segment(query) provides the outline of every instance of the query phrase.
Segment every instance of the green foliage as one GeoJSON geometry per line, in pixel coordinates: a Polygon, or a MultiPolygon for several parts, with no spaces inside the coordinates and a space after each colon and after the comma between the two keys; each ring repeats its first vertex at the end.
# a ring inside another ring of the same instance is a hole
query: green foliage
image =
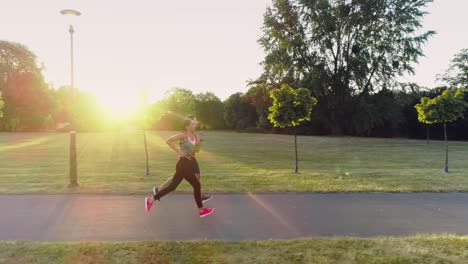
{"type": "Polygon", "coordinates": [[[163,114],[159,120],[155,125],[157,129],[164,130],[183,130],[183,120],[185,116],[195,114],[196,101],[195,96],[192,91],[187,89],[181,88],[173,88],[167,92],[164,99],[157,103],[159,105],[159,109],[153,108],[153,112],[157,112],[161,111],[163,114]]]}
{"type": "Polygon", "coordinates": [[[157,129],[166,130],[177,130],[184,129],[183,124],[184,117],[188,115],[195,115],[200,122],[200,128],[219,129],[224,127],[224,118],[223,114],[224,110],[224,106],[220,99],[214,94],[210,92],[202,93],[194,95],[191,90],[180,88],[174,88],[166,94],[166,98],[150,106],[151,123],[155,124],[157,129]]]}
{"type": "MultiPolygon", "coordinates": [[[[418,35],[414,32],[421,27],[422,16],[426,13],[421,10],[431,0],[380,0],[370,2],[366,0],[305,1],[293,0],[275,0],[272,7],[268,8],[264,18],[263,36],[259,41],[267,53],[264,63],[265,73],[271,78],[278,80],[289,77],[297,81],[308,79],[312,80],[318,78],[326,82],[321,86],[314,87],[314,92],[327,94],[332,91],[351,89],[368,92],[396,76],[413,70],[411,63],[416,61],[422,54],[421,45],[435,32],[429,31],[418,35]]],[[[352,90],[342,91],[349,94],[352,90]]]]}
{"type": "Polygon", "coordinates": [[[303,88],[299,88],[295,90],[287,84],[283,84],[281,88],[270,91],[270,95],[273,100],[273,105],[269,108],[271,112],[268,118],[273,125],[280,128],[296,126],[305,121],[309,121],[313,106],[317,104],[317,100],[310,95],[310,91],[303,88]]]}
{"type": "Polygon", "coordinates": [[[256,122],[256,126],[259,128],[265,128],[270,126],[270,123],[268,119],[269,112],[269,108],[272,104],[272,100],[270,97],[270,93],[271,89],[262,82],[252,82],[248,84],[251,86],[244,96],[246,101],[252,106],[255,107],[257,119],[256,122]]]}
{"type": "MultiPolygon", "coordinates": [[[[318,111],[334,133],[349,130],[364,130],[345,126],[354,124],[347,121],[351,118],[349,110],[359,106],[353,105],[361,102],[352,98],[362,94],[367,95],[382,90],[389,89],[395,86],[397,76],[413,71],[413,65],[422,54],[422,46],[434,32],[430,31],[419,33],[422,26],[421,22],[425,13],[422,9],[432,0],[335,0],[331,1],[321,0],[315,1],[293,0],[274,0],[272,6],[268,8],[264,16],[263,34],[259,41],[266,54],[263,64],[264,70],[259,80],[264,82],[267,86],[286,83],[294,87],[303,87],[310,90],[312,95],[319,100],[318,111]]],[[[372,124],[376,122],[371,120],[365,123],[372,124]]],[[[373,119],[381,119],[385,117],[377,117],[373,119]]],[[[365,130],[372,129],[369,125],[365,130]]]]}
{"type": "Polygon", "coordinates": [[[461,88],[457,89],[449,89],[445,90],[442,94],[432,99],[425,97],[421,98],[421,102],[414,107],[417,109],[418,115],[418,121],[428,124],[439,123],[448,123],[464,117],[464,110],[468,107],[468,103],[464,101],[464,92],[466,92],[466,88],[461,88]]]}
{"type": "Polygon", "coordinates": [[[432,99],[425,97],[422,98],[420,103],[414,106],[417,109],[419,121],[427,124],[440,123],[444,124],[445,147],[446,151],[445,172],[448,172],[448,150],[447,131],[446,124],[457,120],[464,117],[464,110],[468,107],[468,103],[464,101],[464,92],[467,90],[463,88],[456,89],[454,88],[445,90],[442,94],[432,99]]]}
{"type": "Polygon", "coordinates": [[[187,89],[181,88],[174,88],[166,93],[166,97],[165,102],[167,110],[168,110],[179,115],[184,116],[195,113],[196,101],[195,96],[192,91],[187,89]]]}
{"type": "Polygon", "coordinates": [[[0,91],[3,95],[3,113],[4,117],[0,122],[0,129],[14,131],[20,130],[23,131],[39,130],[43,128],[43,123],[44,119],[49,113],[51,109],[51,91],[45,82],[42,73],[42,69],[36,64],[36,56],[24,45],[17,43],[0,40],[0,91]]]}
{"type": "Polygon", "coordinates": [[[51,114],[49,114],[43,118],[43,126],[45,131],[53,131],[55,128],[55,122],[51,114]]]}
{"type": "Polygon", "coordinates": [[[468,87],[468,49],[462,49],[459,53],[455,55],[451,62],[450,66],[442,76],[438,76],[438,79],[443,81],[454,87],[468,87]]]}
{"type": "Polygon", "coordinates": [[[81,91],[75,94],[75,98],[73,104],[72,117],[72,121],[77,130],[82,131],[101,131],[107,129],[109,120],[108,115],[104,110],[98,99],[92,94],[81,91]]]}
{"type": "Polygon", "coordinates": [[[11,74],[15,73],[36,72],[40,71],[40,68],[37,66],[35,54],[30,51],[27,47],[19,43],[0,40],[0,89],[4,89],[6,85],[11,77],[11,74]]]}
{"type": "Polygon", "coordinates": [[[149,129],[153,127],[166,115],[167,111],[166,106],[164,101],[159,101],[149,105],[147,110],[146,121],[149,129]]]}
{"type": "Polygon", "coordinates": [[[45,83],[41,73],[26,72],[24,73],[17,73],[11,74],[8,83],[5,88],[4,93],[5,108],[4,110],[5,116],[3,124],[3,127],[10,130],[23,131],[41,130],[43,126],[43,118],[47,116],[51,111],[52,105],[51,91],[45,83]],[[11,119],[15,119],[15,122],[11,123],[11,119]]]}
{"type": "Polygon", "coordinates": [[[250,104],[246,99],[245,95],[239,92],[230,96],[224,103],[224,118],[226,127],[232,129],[243,129],[255,125],[256,121],[256,112],[255,107],[250,104]]]}
{"type": "Polygon", "coordinates": [[[196,102],[196,115],[199,121],[209,129],[219,129],[224,127],[224,106],[222,101],[214,94],[210,92],[200,93],[195,96],[196,102]]]}
{"type": "Polygon", "coordinates": [[[18,126],[20,122],[20,118],[16,116],[15,117],[11,117],[7,120],[9,121],[8,123],[10,127],[12,132],[16,132],[18,126]]]}
{"type": "Polygon", "coordinates": [[[402,106],[404,103],[399,101],[398,99],[392,91],[383,90],[371,95],[357,96],[353,98],[353,108],[348,111],[350,118],[348,119],[351,124],[347,126],[353,129],[349,132],[352,134],[361,135],[370,135],[372,131],[386,126],[394,130],[398,128],[398,126],[402,120],[402,106]]]}
{"type": "Polygon", "coordinates": [[[224,105],[224,117],[225,123],[228,128],[236,128],[238,122],[242,117],[243,102],[242,99],[242,93],[238,92],[239,93],[232,94],[229,98],[225,100],[224,105]]]}
{"type": "MultiPolygon", "coordinates": [[[[54,104],[51,116],[54,123],[66,123],[71,122],[74,129],[81,132],[86,131],[103,131],[117,128],[117,121],[112,119],[111,114],[105,110],[97,98],[97,97],[90,93],[76,89],[74,93],[68,86],[63,86],[52,92],[52,96],[54,104]]],[[[42,121],[46,129],[51,128],[52,122],[47,114],[42,121]]],[[[65,128],[63,129],[67,130],[70,128],[65,128]]]]}

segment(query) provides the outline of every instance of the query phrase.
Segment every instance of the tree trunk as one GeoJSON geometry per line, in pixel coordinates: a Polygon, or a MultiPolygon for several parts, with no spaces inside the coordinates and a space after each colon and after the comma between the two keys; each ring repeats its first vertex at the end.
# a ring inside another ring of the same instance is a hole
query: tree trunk
{"type": "Polygon", "coordinates": [[[448,172],[448,148],[447,135],[446,124],[444,121],[444,130],[445,144],[446,158],[445,163],[445,167],[444,169],[447,174],[448,172]]]}
{"type": "Polygon", "coordinates": [[[297,132],[295,127],[294,129],[294,133],[295,149],[295,173],[298,173],[298,159],[297,144],[297,132]]]}
{"type": "Polygon", "coordinates": [[[146,158],[146,175],[149,176],[149,164],[147,145],[146,135],[146,131],[144,130],[143,129],[144,141],[145,148],[146,158]]]}
{"type": "Polygon", "coordinates": [[[429,144],[429,125],[426,125],[427,131],[427,144],[429,144]]]}

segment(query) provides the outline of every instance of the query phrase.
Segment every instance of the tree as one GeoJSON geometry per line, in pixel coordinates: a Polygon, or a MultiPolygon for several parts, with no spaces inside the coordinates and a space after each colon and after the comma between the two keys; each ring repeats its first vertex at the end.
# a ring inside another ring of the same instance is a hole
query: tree
{"type": "Polygon", "coordinates": [[[211,129],[219,129],[224,127],[224,106],[221,100],[214,94],[210,92],[200,93],[195,96],[196,102],[195,108],[196,115],[200,122],[208,128],[211,129]]]}
{"type": "Polygon", "coordinates": [[[242,96],[243,94],[240,92],[233,94],[226,99],[224,103],[224,118],[226,126],[231,129],[236,128],[237,128],[239,120],[242,118],[242,111],[243,107],[242,96]]]}
{"type": "Polygon", "coordinates": [[[345,123],[348,122],[351,124],[346,127],[352,128],[349,131],[357,135],[365,135],[369,136],[373,133],[379,136],[391,136],[392,132],[396,130],[402,120],[402,103],[398,100],[393,91],[387,90],[382,90],[378,92],[370,95],[363,95],[352,97],[352,108],[345,108],[347,112],[352,113],[345,123]]]}
{"type": "MultiPolygon", "coordinates": [[[[115,120],[111,120],[108,113],[95,95],[80,89],[76,89],[75,95],[73,95],[73,90],[68,86],[62,86],[52,92],[54,102],[52,110],[52,119],[57,123],[63,123],[67,124],[72,123],[77,131],[102,131],[116,127],[111,127],[112,122],[116,122],[115,120]]],[[[62,130],[67,130],[71,128],[67,126],[60,129],[62,130]]]]}
{"type": "Polygon", "coordinates": [[[194,95],[191,90],[186,89],[182,88],[173,88],[166,93],[166,102],[168,110],[169,110],[179,115],[184,116],[195,113],[196,100],[194,95]]]}
{"type": "Polygon", "coordinates": [[[224,101],[224,119],[226,127],[232,129],[243,129],[255,125],[256,117],[256,112],[255,107],[249,104],[246,99],[243,93],[240,92],[233,94],[224,101]]]}
{"type": "Polygon", "coordinates": [[[52,92],[44,81],[42,74],[31,72],[26,72],[24,73],[19,73],[11,74],[8,82],[5,88],[4,94],[5,106],[5,122],[9,121],[10,126],[8,127],[12,130],[33,131],[42,130],[44,118],[49,114],[52,109],[52,92]]]}
{"type": "Polygon", "coordinates": [[[454,56],[449,67],[443,75],[438,75],[438,79],[448,84],[453,87],[468,87],[468,49],[462,49],[459,53],[454,56]]]}
{"type": "Polygon", "coordinates": [[[36,56],[24,45],[17,43],[0,40],[0,90],[3,94],[4,110],[3,108],[4,117],[0,124],[0,129],[20,130],[36,130],[43,129],[44,120],[50,112],[51,102],[51,92],[42,75],[42,69],[36,64],[36,56]]]}
{"type": "Polygon", "coordinates": [[[194,95],[190,90],[182,88],[173,88],[166,93],[166,97],[162,100],[161,104],[166,111],[165,115],[160,119],[157,126],[160,129],[178,130],[182,129],[182,122],[183,118],[187,115],[191,115],[195,114],[196,106],[196,99],[194,95]]]}
{"type": "Polygon", "coordinates": [[[272,104],[272,100],[270,97],[270,91],[274,88],[267,87],[265,83],[256,81],[248,83],[251,86],[244,96],[249,104],[255,107],[256,111],[257,118],[256,123],[257,127],[266,128],[270,124],[268,120],[269,108],[272,104]]]}
{"type": "Polygon", "coordinates": [[[0,120],[3,116],[3,110],[4,104],[2,96],[2,92],[0,90],[0,120]]]}
{"type": "Polygon", "coordinates": [[[51,112],[54,122],[60,126],[58,128],[60,131],[69,129],[68,125],[70,124],[71,111],[72,99],[72,89],[68,86],[62,86],[57,89],[52,89],[52,108],[51,112]]]}
{"type": "Polygon", "coordinates": [[[0,89],[5,89],[6,85],[14,73],[37,72],[41,70],[37,65],[36,61],[36,57],[27,47],[23,45],[18,43],[0,40],[0,89]]]}
{"type": "Polygon", "coordinates": [[[149,167],[149,157],[148,153],[147,142],[146,131],[149,126],[148,109],[148,93],[147,89],[142,89],[140,94],[140,98],[139,111],[137,119],[143,132],[143,138],[145,151],[146,165],[146,176],[150,176],[149,167]]]}
{"type": "Polygon", "coordinates": [[[447,89],[440,95],[432,99],[425,97],[421,98],[421,102],[415,106],[418,113],[418,121],[428,124],[439,123],[443,123],[444,127],[445,148],[446,152],[445,168],[445,172],[448,172],[448,149],[447,134],[446,123],[452,122],[460,118],[464,118],[464,110],[468,107],[468,103],[464,101],[464,93],[467,89],[461,88],[457,89],[447,89]]]}
{"type": "Polygon", "coordinates": [[[160,100],[149,105],[147,111],[147,120],[148,128],[158,128],[159,125],[160,127],[160,122],[162,118],[166,116],[167,112],[167,108],[166,104],[164,100],[160,100]]]}
{"type": "Polygon", "coordinates": [[[43,118],[43,127],[44,131],[51,131],[55,129],[55,120],[53,118],[51,114],[49,114],[43,118]]]}
{"type": "Polygon", "coordinates": [[[96,96],[90,93],[83,91],[75,92],[73,107],[71,111],[72,115],[72,122],[77,131],[104,131],[107,127],[107,121],[103,107],[96,96]]]}
{"type": "Polygon", "coordinates": [[[348,120],[352,117],[349,111],[358,100],[351,100],[354,95],[368,94],[394,86],[396,76],[413,71],[413,65],[422,54],[422,46],[434,32],[429,31],[418,34],[422,26],[421,21],[426,12],[421,10],[432,0],[378,0],[374,1],[362,0],[273,0],[273,6],[268,8],[264,16],[263,34],[259,41],[260,45],[264,48],[266,55],[262,63],[264,70],[259,80],[263,80],[269,85],[286,83],[295,87],[304,87],[310,90],[312,95],[318,99],[317,109],[326,116],[332,133],[337,134],[343,133],[348,120]]]}
{"type": "MultiPolygon", "coordinates": [[[[273,105],[269,108],[271,112],[268,117],[268,118],[275,127],[295,127],[305,121],[309,121],[313,106],[317,105],[317,100],[313,97],[311,97],[309,90],[302,88],[295,90],[287,84],[283,84],[281,88],[270,91],[270,95],[273,100],[273,105]]],[[[294,134],[295,144],[295,153],[296,165],[295,172],[298,173],[297,141],[296,130],[294,134]]]]}

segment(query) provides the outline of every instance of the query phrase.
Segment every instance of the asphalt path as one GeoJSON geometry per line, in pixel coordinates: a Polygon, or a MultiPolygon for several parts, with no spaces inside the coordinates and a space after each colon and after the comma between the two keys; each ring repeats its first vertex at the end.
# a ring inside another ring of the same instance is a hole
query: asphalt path
{"type": "Polygon", "coordinates": [[[138,195],[0,195],[0,240],[67,241],[131,241],[154,240],[197,240],[201,239],[232,240],[292,239],[297,238],[341,236],[371,237],[376,236],[403,236],[421,234],[453,234],[464,235],[468,234],[468,193],[340,193],[336,194],[302,193],[277,193],[273,194],[216,194],[205,206],[216,208],[213,214],[204,218],[199,218],[196,209],[196,204],[191,194],[170,194],[154,205],[150,214],[144,211],[144,196],[138,195]]]}

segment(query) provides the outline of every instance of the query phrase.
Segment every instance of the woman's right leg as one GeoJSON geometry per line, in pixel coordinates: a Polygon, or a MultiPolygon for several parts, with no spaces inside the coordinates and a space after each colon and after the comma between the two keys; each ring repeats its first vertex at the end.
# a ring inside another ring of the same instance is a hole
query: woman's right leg
{"type": "Polygon", "coordinates": [[[170,177],[159,186],[154,186],[153,189],[153,194],[156,195],[159,190],[169,187],[172,182],[174,178],[174,176],[172,176],[170,177]]]}
{"type": "Polygon", "coordinates": [[[163,189],[169,187],[172,182],[174,178],[174,176],[172,176],[170,177],[157,188],[159,189],[163,189]]]}
{"type": "Polygon", "coordinates": [[[146,212],[150,212],[152,206],[155,201],[160,199],[162,197],[176,189],[184,177],[183,178],[184,172],[184,166],[181,166],[183,163],[180,158],[176,165],[176,172],[172,178],[172,180],[168,187],[163,188],[157,192],[154,196],[150,197],[145,197],[145,206],[146,212]]]}
{"type": "Polygon", "coordinates": [[[179,159],[176,165],[176,171],[173,177],[169,178],[166,182],[172,179],[168,185],[167,187],[161,186],[162,187],[153,197],[153,201],[159,199],[169,193],[175,190],[182,180],[183,180],[186,169],[186,161],[183,159],[179,159]]]}
{"type": "Polygon", "coordinates": [[[176,172],[174,176],[169,179],[172,179],[168,185],[167,186],[160,189],[158,191],[153,197],[154,200],[157,200],[169,193],[175,190],[180,183],[182,181],[183,177],[182,173],[178,173],[176,172]]]}

